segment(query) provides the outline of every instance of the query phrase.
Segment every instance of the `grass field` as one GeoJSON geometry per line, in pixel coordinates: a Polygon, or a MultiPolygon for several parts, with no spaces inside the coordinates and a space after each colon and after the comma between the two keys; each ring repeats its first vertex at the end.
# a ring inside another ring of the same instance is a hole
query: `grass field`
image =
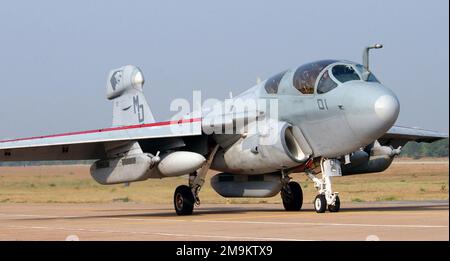
{"type": "MultiPolygon", "coordinates": [[[[150,180],[134,183],[127,187],[120,185],[103,186],[98,184],[90,177],[89,166],[81,165],[65,166],[6,167],[0,167],[0,203],[85,203],[120,202],[171,203],[176,186],[187,183],[187,177],[170,178],[159,180],[150,180]]],[[[448,157],[433,163],[437,159],[424,159],[420,161],[405,159],[398,160],[384,173],[339,177],[333,179],[334,190],[340,192],[341,201],[363,202],[368,201],[426,200],[449,200],[449,174],[448,157]]],[[[280,197],[251,199],[226,199],[215,193],[210,186],[208,179],[200,194],[202,203],[281,203],[280,197]]],[[[303,173],[291,175],[302,184],[305,202],[312,202],[316,192],[312,183],[303,173]]],[[[209,177],[216,172],[211,172],[209,177]]]]}

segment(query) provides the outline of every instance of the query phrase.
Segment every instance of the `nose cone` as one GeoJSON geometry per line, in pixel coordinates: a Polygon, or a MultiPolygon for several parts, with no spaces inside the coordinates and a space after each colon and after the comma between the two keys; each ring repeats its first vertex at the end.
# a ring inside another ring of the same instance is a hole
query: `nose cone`
{"type": "Polygon", "coordinates": [[[364,144],[368,144],[383,135],[386,131],[390,129],[395,122],[397,120],[400,108],[399,102],[395,94],[389,89],[378,83],[347,82],[348,86],[344,86],[347,89],[344,98],[344,106],[345,116],[349,125],[353,132],[354,136],[364,144]]]}
{"type": "Polygon", "coordinates": [[[399,113],[399,103],[397,98],[396,97],[389,94],[385,94],[387,95],[380,96],[375,102],[375,106],[374,104],[376,114],[380,119],[385,121],[388,122],[395,122],[399,113]]]}

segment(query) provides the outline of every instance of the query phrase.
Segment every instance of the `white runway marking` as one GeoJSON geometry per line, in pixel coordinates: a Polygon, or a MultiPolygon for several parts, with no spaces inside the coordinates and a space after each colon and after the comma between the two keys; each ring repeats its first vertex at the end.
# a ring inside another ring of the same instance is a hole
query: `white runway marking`
{"type": "Polygon", "coordinates": [[[307,240],[292,238],[286,238],[264,237],[255,237],[239,236],[217,235],[186,234],[169,233],[155,232],[131,231],[108,230],[96,229],[73,228],[57,227],[35,226],[6,226],[7,228],[14,229],[24,229],[47,230],[74,231],[83,232],[106,233],[129,234],[134,234],[154,236],[180,237],[186,237],[193,238],[191,237],[204,238],[226,239],[243,240],[254,240],[261,241],[265,240],[272,241],[315,241],[313,240],[307,240]]]}
{"type": "Polygon", "coordinates": [[[449,164],[449,161],[416,161],[418,162],[413,161],[409,162],[410,161],[405,161],[395,162],[394,160],[393,164],[414,165],[427,165],[444,164],[449,164]]]}
{"type": "MultiPolygon", "coordinates": [[[[307,226],[336,226],[347,227],[375,227],[398,228],[449,228],[449,225],[428,225],[406,224],[375,224],[353,223],[329,223],[307,222],[287,222],[265,221],[243,221],[221,220],[196,220],[174,219],[155,219],[151,218],[147,219],[141,218],[119,218],[97,217],[93,216],[89,218],[94,218],[112,220],[136,221],[157,222],[183,222],[206,223],[248,224],[269,225],[284,225],[307,226]]],[[[0,213],[0,216],[19,217],[29,217],[52,218],[58,219],[71,218],[85,218],[88,216],[58,216],[36,215],[12,214],[4,214],[0,213]]],[[[135,213],[129,213],[132,214],[137,214],[135,213]]]]}
{"type": "Polygon", "coordinates": [[[256,224],[279,225],[293,225],[316,226],[340,226],[363,227],[378,227],[401,228],[447,228],[450,226],[444,225],[431,225],[397,224],[365,224],[361,223],[357,224],[353,223],[326,223],[304,222],[289,222],[255,221],[238,221],[224,220],[226,221],[218,220],[171,220],[167,219],[161,220],[150,219],[134,218],[106,218],[116,220],[139,221],[167,221],[184,222],[207,223],[217,223],[240,224],[256,224]]]}
{"type": "Polygon", "coordinates": [[[212,220],[206,221],[199,221],[195,220],[192,222],[197,222],[220,223],[230,223],[253,224],[258,224],[281,225],[293,225],[316,226],[335,226],[366,227],[377,227],[400,228],[447,228],[450,226],[440,225],[420,225],[388,224],[369,224],[357,223],[359,224],[351,223],[325,223],[303,222],[281,222],[259,221],[219,221],[221,220],[216,221],[212,220]]]}

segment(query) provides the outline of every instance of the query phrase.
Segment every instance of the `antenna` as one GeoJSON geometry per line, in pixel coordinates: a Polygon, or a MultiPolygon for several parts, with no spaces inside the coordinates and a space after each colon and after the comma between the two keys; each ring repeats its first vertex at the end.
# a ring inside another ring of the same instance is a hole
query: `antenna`
{"type": "MultiPolygon", "coordinates": [[[[381,44],[376,44],[372,46],[368,46],[364,48],[363,55],[363,65],[365,69],[369,72],[370,72],[369,65],[369,51],[372,49],[379,49],[383,48],[383,45],[381,44]]],[[[364,75],[365,80],[367,80],[367,78],[369,75],[369,73],[365,74],[364,75]]]]}
{"type": "Polygon", "coordinates": [[[376,45],[366,47],[364,48],[363,57],[363,64],[365,68],[369,71],[369,53],[370,49],[379,49],[383,48],[383,45],[381,44],[374,44],[376,45]]]}

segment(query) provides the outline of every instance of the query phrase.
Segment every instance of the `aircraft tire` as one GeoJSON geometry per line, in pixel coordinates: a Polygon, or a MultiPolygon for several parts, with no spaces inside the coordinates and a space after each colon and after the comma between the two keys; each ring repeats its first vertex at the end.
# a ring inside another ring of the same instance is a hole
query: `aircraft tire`
{"type": "Polygon", "coordinates": [[[296,182],[289,182],[288,185],[292,194],[288,196],[284,190],[281,191],[281,194],[283,205],[286,211],[298,211],[301,209],[303,202],[303,193],[300,184],[296,182]]]}
{"type": "Polygon", "coordinates": [[[174,207],[177,215],[191,215],[193,212],[193,210],[195,202],[194,196],[191,190],[188,186],[184,185],[181,185],[176,188],[174,195],[174,207]]]}
{"type": "Polygon", "coordinates": [[[340,208],[340,200],[338,196],[336,198],[335,205],[330,205],[328,206],[328,210],[331,212],[339,212],[340,208]]]}
{"type": "Polygon", "coordinates": [[[324,213],[326,210],[327,206],[327,202],[325,196],[326,195],[319,194],[321,195],[317,195],[314,201],[314,207],[317,213],[324,213]]]}

